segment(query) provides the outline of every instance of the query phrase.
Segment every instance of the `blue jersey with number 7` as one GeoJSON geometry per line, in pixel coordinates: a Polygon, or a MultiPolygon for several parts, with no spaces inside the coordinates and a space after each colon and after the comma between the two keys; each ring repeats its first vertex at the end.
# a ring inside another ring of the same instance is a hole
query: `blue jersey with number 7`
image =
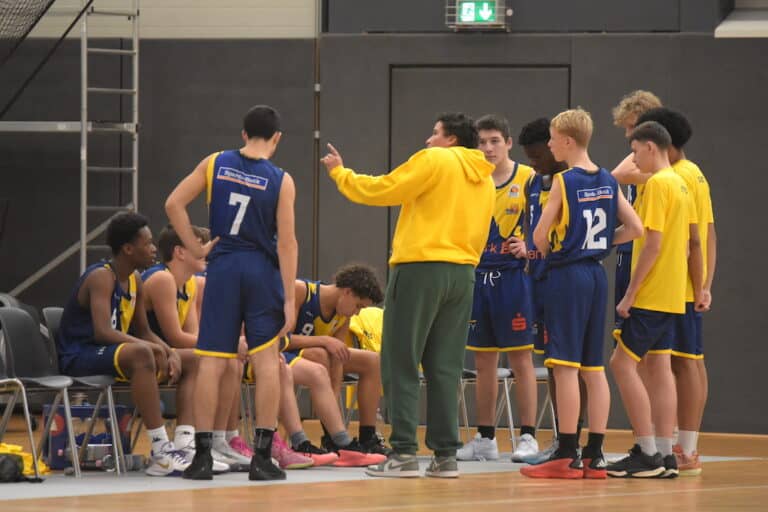
{"type": "Polygon", "coordinates": [[[606,169],[601,168],[596,171],[589,171],[575,167],[554,176],[560,183],[563,201],[560,219],[549,234],[551,253],[547,258],[548,266],[553,267],[588,259],[601,260],[607,256],[612,248],[614,233],[617,223],[618,197],[618,185],[616,180],[606,169]]]}
{"type": "Polygon", "coordinates": [[[210,156],[206,173],[206,184],[211,236],[220,238],[209,256],[209,260],[221,254],[234,252],[255,251],[263,253],[277,266],[278,262],[276,243],[277,229],[277,208],[284,171],[266,159],[252,159],[245,156],[238,150],[226,150],[210,156]]]}

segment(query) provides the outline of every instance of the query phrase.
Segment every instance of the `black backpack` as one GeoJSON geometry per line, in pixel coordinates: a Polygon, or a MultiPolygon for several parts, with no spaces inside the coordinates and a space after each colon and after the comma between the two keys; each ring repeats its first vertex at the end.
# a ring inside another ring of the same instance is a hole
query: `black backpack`
{"type": "Polygon", "coordinates": [[[0,482],[17,482],[25,480],[23,473],[23,458],[17,455],[4,453],[0,455],[0,482]]]}
{"type": "Polygon", "coordinates": [[[11,482],[23,482],[21,481],[38,483],[43,481],[42,479],[33,477],[27,477],[23,475],[24,463],[22,457],[16,454],[4,453],[0,453],[0,483],[11,482]]]}

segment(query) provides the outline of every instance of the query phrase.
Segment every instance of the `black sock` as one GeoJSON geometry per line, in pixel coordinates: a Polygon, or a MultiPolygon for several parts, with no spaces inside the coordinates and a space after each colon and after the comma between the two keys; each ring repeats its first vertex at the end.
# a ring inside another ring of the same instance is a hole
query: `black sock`
{"type": "Polygon", "coordinates": [[[535,427],[531,426],[521,426],[520,429],[520,434],[521,436],[527,434],[528,434],[535,438],[535,427]]]}
{"type": "Polygon", "coordinates": [[[601,434],[595,433],[590,432],[588,436],[588,442],[586,446],[583,451],[583,458],[591,459],[602,455],[602,448],[605,434],[601,434]]]}
{"type": "Polygon", "coordinates": [[[577,429],[576,433],[577,437],[577,447],[580,440],[581,434],[584,423],[584,420],[581,418],[579,418],[577,424],[577,429]]]}
{"type": "Polygon", "coordinates": [[[495,439],[495,426],[478,426],[477,429],[478,433],[480,434],[482,438],[491,439],[495,439]]]}
{"type": "Polygon", "coordinates": [[[194,437],[195,441],[196,453],[210,453],[212,445],[213,439],[213,432],[196,432],[194,437]]]}
{"type": "Polygon", "coordinates": [[[254,451],[264,458],[268,458],[271,457],[271,448],[273,437],[275,430],[260,428],[256,428],[254,435],[254,451]]]}
{"type": "Polygon", "coordinates": [[[375,425],[373,426],[369,426],[359,425],[359,443],[365,443],[375,438],[376,436],[376,429],[375,425]]]}
{"type": "Polygon", "coordinates": [[[577,458],[577,449],[578,445],[576,433],[559,433],[559,446],[555,454],[556,458],[577,458]]]}

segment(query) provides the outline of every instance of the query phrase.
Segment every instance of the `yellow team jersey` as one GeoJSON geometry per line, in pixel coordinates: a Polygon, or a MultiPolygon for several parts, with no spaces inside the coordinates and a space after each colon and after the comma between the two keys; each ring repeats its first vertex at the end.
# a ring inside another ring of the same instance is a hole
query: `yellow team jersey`
{"type": "MultiPolygon", "coordinates": [[[[712,203],[709,184],[699,167],[694,163],[686,159],[681,159],[671,166],[677,174],[683,178],[695,204],[698,222],[698,230],[701,243],[701,247],[703,264],[704,280],[707,275],[707,254],[708,226],[714,222],[713,208],[712,203]]],[[[694,296],[692,282],[689,275],[687,284],[686,297],[686,302],[693,302],[694,296]]]]}
{"type": "Polygon", "coordinates": [[[507,240],[512,236],[525,240],[524,229],[524,221],[527,210],[526,203],[526,190],[527,184],[535,172],[531,167],[514,162],[513,172],[506,182],[496,187],[496,197],[487,242],[477,269],[483,271],[518,268],[525,268],[526,259],[513,256],[507,240]]]}
{"type": "Polygon", "coordinates": [[[349,321],[349,331],[345,342],[348,347],[377,352],[381,351],[383,320],[383,309],[375,307],[362,308],[359,314],[351,317],[349,321]]]}
{"type": "Polygon", "coordinates": [[[634,241],[632,257],[633,274],[646,240],[646,229],[662,233],[661,250],[653,266],[639,288],[633,307],[655,311],[681,314],[685,312],[685,301],[688,266],[689,225],[697,222],[695,207],[683,179],[670,168],[655,173],[646,183],[638,197],[638,213],[645,229],[643,235],[634,241]]]}
{"type": "Polygon", "coordinates": [[[513,236],[524,239],[523,224],[524,215],[526,211],[525,186],[535,173],[534,169],[526,165],[517,163],[517,169],[507,182],[496,189],[496,199],[493,217],[501,236],[505,238],[513,236]]]}
{"type": "Polygon", "coordinates": [[[187,317],[189,312],[190,308],[194,306],[195,302],[197,283],[198,282],[193,274],[185,283],[182,292],[177,294],[177,309],[179,318],[180,326],[184,326],[187,317]]]}

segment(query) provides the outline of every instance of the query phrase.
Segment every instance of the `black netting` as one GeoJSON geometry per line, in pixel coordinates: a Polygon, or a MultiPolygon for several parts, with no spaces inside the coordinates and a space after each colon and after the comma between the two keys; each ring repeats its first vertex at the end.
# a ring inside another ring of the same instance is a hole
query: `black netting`
{"type": "Polygon", "coordinates": [[[0,67],[9,58],[56,0],[0,0],[0,67]]]}

